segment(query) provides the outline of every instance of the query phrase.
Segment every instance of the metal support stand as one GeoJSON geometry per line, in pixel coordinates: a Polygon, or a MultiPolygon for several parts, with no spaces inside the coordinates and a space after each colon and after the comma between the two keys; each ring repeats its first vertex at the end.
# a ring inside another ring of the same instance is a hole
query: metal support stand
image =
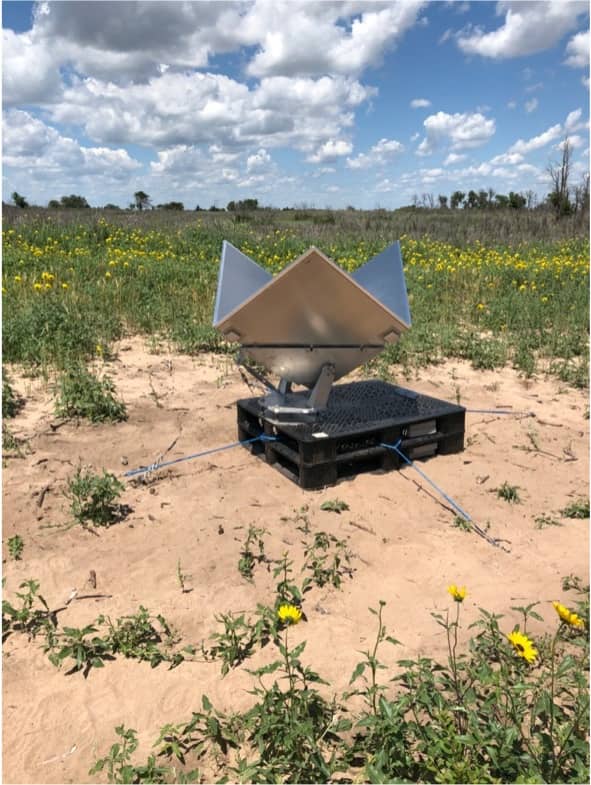
{"type": "Polygon", "coordinates": [[[320,412],[325,411],[335,376],[335,367],[331,364],[324,364],[310,394],[304,392],[291,392],[291,382],[282,378],[276,391],[272,392],[263,399],[263,405],[266,416],[272,421],[279,423],[286,422],[309,422],[314,420],[320,412]]]}

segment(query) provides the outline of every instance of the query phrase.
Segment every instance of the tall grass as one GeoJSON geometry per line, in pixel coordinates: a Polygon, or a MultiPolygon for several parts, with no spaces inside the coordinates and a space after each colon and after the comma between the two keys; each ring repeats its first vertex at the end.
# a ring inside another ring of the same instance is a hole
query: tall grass
{"type": "Polygon", "coordinates": [[[243,214],[159,211],[139,213],[86,210],[5,210],[3,241],[4,358],[10,362],[65,367],[76,361],[89,359],[126,333],[158,334],[171,340],[181,351],[217,350],[223,345],[210,324],[222,241],[227,239],[274,273],[314,244],[350,272],[397,238],[401,240],[414,327],[377,361],[412,365],[433,363],[444,357],[462,357],[485,369],[510,363],[528,375],[542,368],[579,387],[587,385],[589,243],[584,229],[575,217],[558,222],[549,213],[528,211],[338,211],[259,211],[243,214]]]}

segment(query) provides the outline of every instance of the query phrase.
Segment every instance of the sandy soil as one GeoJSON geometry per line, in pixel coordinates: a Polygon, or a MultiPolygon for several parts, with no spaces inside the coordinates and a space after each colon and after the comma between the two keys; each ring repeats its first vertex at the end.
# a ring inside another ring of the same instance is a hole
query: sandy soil
{"type": "MultiPolygon", "coordinates": [[[[150,353],[141,339],[123,341],[116,361],[106,366],[128,406],[129,421],[112,426],[56,421],[51,386],[12,374],[27,404],[10,427],[31,446],[23,458],[8,458],[4,470],[3,554],[6,598],[12,601],[21,581],[36,577],[51,608],[61,606],[75,588],[80,595],[59,616],[61,625],[82,626],[104,612],[114,617],[135,612],[140,604],[172,621],[186,643],[200,643],[216,629],[215,613],[255,609],[257,601],[272,602],[274,581],[264,567],[258,567],[253,584],[242,579],[237,569],[240,548],[250,524],[266,527],[265,550],[274,559],[287,550],[299,567],[304,536],[292,518],[306,504],[312,531],[326,531],[348,541],[355,571],[340,589],[315,589],[305,596],[307,622],[294,629],[293,640],[308,640],[304,660],[342,691],[362,650],[372,644],[375,624],[368,607],[386,599],[385,621],[402,646],[384,650],[383,659],[393,666],[398,658],[420,655],[446,656],[444,635],[429,614],[449,608],[448,583],[467,585],[463,635],[481,607],[503,614],[508,632],[518,617],[509,607],[538,601],[546,622],[532,625],[533,636],[556,625],[551,600],[565,598],[560,578],[571,573],[588,581],[588,521],[562,518],[559,510],[588,492],[588,396],[551,380],[524,381],[514,371],[478,372],[459,362],[447,362],[398,383],[474,408],[512,407],[512,416],[467,414],[465,452],[421,462],[421,468],[495,537],[503,539],[510,553],[453,526],[454,514],[412,468],[386,474],[368,473],[317,492],[305,491],[241,448],[184,463],[157,474],[149,485],[127,485],[121,500],[133,510],[122,523],[90,533],[76,525],[66,531],[44,527],[69,521],[65,485],[79,463],[121,474],[128,468],[149,464],[177,438],[168,459],[229,443],[236,438],[234,401],[251,394],[230,360],[209,356],[191,358],[167,352],[150,353]],[[493,491],[505,481],[518,486],[522,504],[507,504],[493,491]],[[25,541],[22,561],[9,559],[5,541],[17,532],[25,541]],[[340,515],[319,510],[322,502],[337,497],[347,502],[351,510],[340,515]],[[558,518],[562,525],[537,529],[534,519],[544,513],[558,518]],[[191,590],[182,594],[176,574],[179,558],[191,590]],[[97,574],[96,590],[88,584],[91,569],[97,574]]],[[[88,776],[90,766],[114,741],[114,727],[121,722],[138,730],[143,758],[164,723],[183,721],[200,708],[203,692],[221,709],[248,707],[250,679],[243,665],[221,680],[218,664],[184,663],[174,670],[120,658],[84,677],[55,669],[37,643],[15,633],[3,646],[3,781],[13,783],[60,783],[102,781],[88,776]]],[[[263,650],[246,665],[260,663],[268,654],[263,650]]]]}

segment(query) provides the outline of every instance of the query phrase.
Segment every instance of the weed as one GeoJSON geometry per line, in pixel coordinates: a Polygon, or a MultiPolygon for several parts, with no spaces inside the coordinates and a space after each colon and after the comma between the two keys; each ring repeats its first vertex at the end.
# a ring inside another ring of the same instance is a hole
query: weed
{"type": "Polygon", "coordinates": [[[535,528],[539,530],[552,526],[563,526],[560,522],[554,518],[545,514],[535,517],[535,528]]]}
{"type": "Polygon", "coordinates": [[[469,521],[462,517],[457,514],[454,518],[452,525],[456,528],[469,533],[473,531],[472,527],[469,521]]]}
{"type": "Polygon", "coordinates": [[[244,543],[243,543],[238,564],[238,570],[244,579],[252,581],[256,564],[267,561],[264,549],[264,535],[268,533],[266,529],[256,527],[250,524],[244,543]],[[256,547],[257,551],[252,547],[256,547]]]}
{"type": "Polygon", "coordinates": [[[585,519],[590,517],[590,504],[589,499],[582,498],[574,501],[561,510],[561,514],[565,517],[575,519],[585,519]]]}
{"type": "Polygon", "coordinates": [[[24,542],[20,535],[16,534],[9,538],[7,542],[8,550],[11,557],[16,561],[21,560],[22,555],[24,547],[24,542]]]}
{"type": "Polygon", "coordinates": [[[67,496],[71,502],[70,510],[75,521],[86,527],[88,522],[98,526],[108,526],[120,520],[124,511],[121,505],[115,503],[124,489],[124,485],[114,475],[103,470],[103,474],[99,475],[79,467],[75,475],[68,482],[67,496]]]}
{"type": "Polygon", "coordinates": [[[174,652],[174,646],[181,640],[174,633],[169,624],[162,615],[151,616],[145,607],[141,606],[135,615],[124,616],[113,621],[109,616],[100,616],[97,620],[98,625],[106,624],[107,630],[106,641],[110,650],[114,655],[121,654],[125,657],[149,662],[152,668],[156,667],[163,662],[169,662],[171,668],[183,662],[184,656],[181,652],[174,652]]]}
{"type": "Polygon", "coordinates": [[[190,593],[192,590],[191,586],[187,588],[186,581],[192,577],[190,574],[182,572],[181,561],[179,557],[177,564],[177,577],[180,588],[182,593],[190,593]]]}
{"type": "Polygon", "coordinates": [[[155,756],[150,756],[146,765],[142,766],[135,766],[130,763],[131,758],[139,744],[136,731],[130,728],[126,729],[124,725],[115,727],[115,732],[121,740],[112,745],[107,756],[96,761],[88,774],[93,775],[101,772],[106,768],[109,783],[166,783],[165,777],[171,772],[169,768],[156,766],[155,756]]]}
{"type": "Polygon", "coordinates": [[[58,644],[57,640],[52,641],[52,646],[47,648],[49,661],[58,668],[67,657],[73,659],[74,663],[66,675],[82,670],[85,679],[92,668],[103,668],[105,660],[114,660],[108,641],[94,634],[99,630],[92,624],[81,628],[64,627],[58,644]]]}
{"type": "Polygon", "coordinates": [[[2,425],[2,444],[3,458],[10,457],[8,456],[21,458],[24,457],[23,446],[27,442],[15,436],[14,434],[4,422],[2,425]]]}
{"type": "Polygon", "coordinates": [[[349,505],[344,501],[337,498],[336,499],[324,501],[319,508],[323,511],[327,511],[334,512],[338,514],[344,511],[349,511],[349,505]]]}
{"type": "Polygon", "coordinates": [[[18,588],[28,590],[21,593],[17,592],[16,596],[21,601],[20,606],[15,608],[9,601],[2,599],[2,638],[3,642],[11,633],[18,632],[26,634],[29,639],[34,638],[42,631],[47,633],[55,628],[57,624],[54,612],[50,610],[44,598],[39,592],[40,583],[33,579],[28,579],[20,584],[18,588]]]}
{"type": "Polygon", "coordinates": [[[223,626],[223,631],[214,633],[211,637],[214,645],[207,649],[203,649],[203,653],[206,659],[220,659],[222,663],[221,672],[224,677],[230,669],[236,667],[252,655],[256,648],[260,648],[264,646],[272,639],[276,637],[276,626],[273,611],[259,604],[256,614],[256,622],[242,614],[237,616],[231,613],[216,615],[215,620],[223,626]]]}
{"type": "Polygon", "coordinates": [[[14,418],[24,405],[24,400],[17,395],[11,385],[10,380],[3,366],[2,371],[2,418],[14,418]]]}
{"type": "Polygon", "coordinates": [[[510,503],[516,504],[522,502],[518,492],[518,486],[514,486],[509,484],[506,480],[500,487],[496,489],[496,493],[498,498],[502,499],[510,503]]]}
{"type": "Polygon", "coordinates": [[[314,535],[312,544],[305,544],[304,551],[305,560],[301,572],[308,572],[312,575],[303,579],[302,590],[305,592],[314,585],[321,587],[329,583],[336,588],[340,588],[344,575],[351,577],[352,571],[350,564],[351,555],[346,542],[324,532],[319,532],[314,535]]]}
{"type": "Polygon", "coordinates": [[[56,404],[56,415],[65,418],[83,418],[95,422],[118,422],[127,419],[126,405],[115,397],[115,385],[108,376],[98,377],[88,371],[84,366],[77,364],[67,368],[61,376],[58,385],[58,398],[56,404]]]}

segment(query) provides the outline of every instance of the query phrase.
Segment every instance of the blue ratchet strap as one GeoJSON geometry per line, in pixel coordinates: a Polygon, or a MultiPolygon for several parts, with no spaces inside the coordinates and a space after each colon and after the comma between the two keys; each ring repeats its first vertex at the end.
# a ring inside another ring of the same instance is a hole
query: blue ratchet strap
{"type": "Polygon", "coordinates": [[[241,445],[247,445],[259,441],[275,441],[277,437],[271,436],[264,434],[245,440],[237,441],[224,446],[210,449],[172,460],[162,463],[156,462],[146,467],[144,466],[125,472],[123,477],[131,477],[152,472],[175,464],[212,454],[231,449],[241,445]]]}
{"type": "Polygon", "coordinates": [[[380,443],[382,447],[395,451],[401,457],[405,463],[419,473],[423,479],[431,485],[451,506],[460,516],[469,523],[474,531],[495,547],[500,547],[504,550],[508,550],[499,545],[499,541],[491,537],[473,521],[470,515],[463,510],[450,496],[433,481],[406,456],[399,448],[402,442],[401,438],[394,444],[380,443]]]}

